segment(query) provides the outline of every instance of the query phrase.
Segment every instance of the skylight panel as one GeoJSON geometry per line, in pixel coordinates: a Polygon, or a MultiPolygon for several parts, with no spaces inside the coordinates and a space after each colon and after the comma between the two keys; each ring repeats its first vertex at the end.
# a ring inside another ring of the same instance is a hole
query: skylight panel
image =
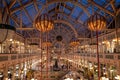
{"type": "Polygon", "coordinates": [[[90,5],[87,9],[91,15],[93,13],[92,9],[92,5],[90,5]]]}
{"type": "Polygon", "coordinates": [[[6,0],[7,4],[10,4],[10,0],[6,0]]]}
{"type": "Polygon", "coordinates": [[[93,8],[94,8],[93,12],[97,11],[98,9],[99,11],[98,7],[94,6],[93,8]]]}
{"type": "Polygon", "coordinates": [[[25,8],[27,9],[27,10],[32,8],[33,6],[33,4],[31,4],[25,8]]]}
{"type": "Polygon", "coordinates": [[[118,8],[120,8],[120,0],[115,0],[115,6],[118,8]]]}
{"type": "Polygon", "coordinates": [[[88,19],[88,15],[87,17],[86,13],[85,13],[80,16],[80,20],[84,22],[88,19]]]}
{"type": "Polygon", "coordinates": [[[11,18],[10,20],[10,25],[15,26],[15,24],[13,20],[11,18]]]}
{"type": "Polygon", "coordinates": [[[88,1],[86,0],[81,0],[80,3],[82,3],[84,6],[88,5],[88,1]]]}
{"type": "Polygon", "coordinates": [[[101,0],[97,1],[99,0],[94,0],[95,2],[96,3],[101,6],[105,5],[107,2],[106,0],[101,0]]]}
{"type": "Polygon", "coordinates": [[[22,4],[24,4],[28,2],[30,0],[21,0],[22,4]]]}
{"type": "Polygon", "coordinates": [[[114,12],[112,7],[111,6],[110,4],[106,9],[112,12],[114,12]]]}
{"type": "Polygon", "coordinates": [[[105,12],[104,11],[100,11],[99,14],[105,16],[105,12]]]}
{"type": "Polygon", "coordinates": [[[115,0],[116,3],[120,3],[120,0],[115,0]]]}
{"type": "Polygon", "coordinates": [[[20,16],[22,10],[18,10],[20,11],[16,11],[14,14],[18,16],[20,16]]]}
{"type": "Polygon", "coordinates": [[[21,6],[20,5],[17,0],[16,2],[12,7],[11,9],[13,9],[21,6]]]}
{"type": "Polygon", "coordinates": [[[33,20],[34,18],[34,17],[37,13],[35,9],[34,5],[31,4],[30,6],[26,7],[26,9],[31,17],[33,20]]]}
{"type": "Polygon", "coordinates": [[[82,10],[82,9],[76,6],[74,9],[73,14],[72,12],[72,16],[75,20],[79,15],[79,14],[82,10]]]}
{"type": "Polygon", "coordinates": [[[37,0],[37,2],[40,2],[44,4],[46,3],[46,0],[37,0]]]}
{"type": "Polygon", "coordinates": [[[55,8],[56,4],[52,4],[48,6],[48,11],[54,8],[55,8]]]}
{"type": "Polygon", "coordinates": [[[30,23],[28,18],[24,12],[22,14],[22,22],[26,25],[30,23]]]}
{"type": "Polygon", "coordinates": [[[72,14],[72,18],[74,19],[78,18],[76,16],[72,14]]]}
{"type": "Polygon", "coordinates": [[[71,7],[72,9],[74,6],[71,2],[67,2],[66,5],[71,7]]]}
{"type": "Polygon", "coordinates": [[[64,11],[68,16],[70,14],[70,10],[69,10],[65,8],[64,7],[64,11]]]}
{"type": "Polygon", "coordinates": [[[38,8],[41,9],[42,7],[42,5],[38,5],[38,8]]]}
{"type": "Polygon", "coordinates": [[[64,18],[62,19],[67,20],[67,17],[65,16],[62,17],[64,18]]]}
{"type": "Polygon", "coordinates": [[[0,7],[3,8],[4,6],[4,5],[0,3],[0,7]]]}

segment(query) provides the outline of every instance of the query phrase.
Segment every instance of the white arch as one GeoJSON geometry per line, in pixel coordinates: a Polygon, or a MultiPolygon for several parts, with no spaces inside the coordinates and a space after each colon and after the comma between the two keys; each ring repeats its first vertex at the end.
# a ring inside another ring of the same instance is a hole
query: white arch
{"type": "Polygon", "coordinates": [[[74,27],[68,22],[64,20],[56,20],[53,22],[58,23],[62,23],[68,25],[74,32],[76,39],[78,36],[78,35],[74,27]]]}

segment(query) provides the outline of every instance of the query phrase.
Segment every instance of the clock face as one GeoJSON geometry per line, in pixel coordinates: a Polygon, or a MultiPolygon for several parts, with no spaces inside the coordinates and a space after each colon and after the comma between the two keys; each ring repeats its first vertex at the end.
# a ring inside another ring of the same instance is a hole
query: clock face
{"type": "Polygon", "coordinates": [[[61,35],[57,35],[59,36],[56,36],[56,40],[58,41],[62,41],[62,39],[63,39],[61,35]]]}

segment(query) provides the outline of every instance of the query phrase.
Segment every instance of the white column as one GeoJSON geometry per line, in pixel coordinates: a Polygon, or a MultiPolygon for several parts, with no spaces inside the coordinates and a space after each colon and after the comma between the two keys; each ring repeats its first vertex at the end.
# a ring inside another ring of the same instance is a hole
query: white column
{"type": "Polygon", "coordinates": [[[12,76],[12,80],[15,80],[15,77],[16,65],[13,65],[13,69],[12,76]]]}
{"type": "Polygon", "coordinates": [[[4,80],[7,80],[8,78],[8,66],[6,64],[4,68],[4,74],[3,72],[4,76],[4,80]]]}
{"type": "Polygon", "coordinates": [[[20,62],[19,66],[18,75],[19,79],[21,79],[21,71],[22,67],[20,62]]]}

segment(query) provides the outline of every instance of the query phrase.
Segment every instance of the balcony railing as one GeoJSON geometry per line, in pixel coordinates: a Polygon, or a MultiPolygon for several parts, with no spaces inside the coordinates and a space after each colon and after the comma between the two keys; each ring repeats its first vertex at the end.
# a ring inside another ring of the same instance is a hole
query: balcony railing
{"type": "MultiPolygon", "coordinates": [[[[116,59],[120,60],[120,54],[116,53],[113,53],[109,54],[111,53],[105,54],[101,54],[100,52],[99,57],[100,59],[104,58],[105,59],[117,60],[116,59]]],[[[95,58],[97,58],[97,55],[94,53],[79,53],[78,55],[82,57],[95,58]]]]}
{"type": "Polygon", "coordinates": [[[28,58],[30,57],[40,55],[36,53],[34,54],[0,54],[0,62],[4,61],[13,60],[19,59],[28,58]]]}

